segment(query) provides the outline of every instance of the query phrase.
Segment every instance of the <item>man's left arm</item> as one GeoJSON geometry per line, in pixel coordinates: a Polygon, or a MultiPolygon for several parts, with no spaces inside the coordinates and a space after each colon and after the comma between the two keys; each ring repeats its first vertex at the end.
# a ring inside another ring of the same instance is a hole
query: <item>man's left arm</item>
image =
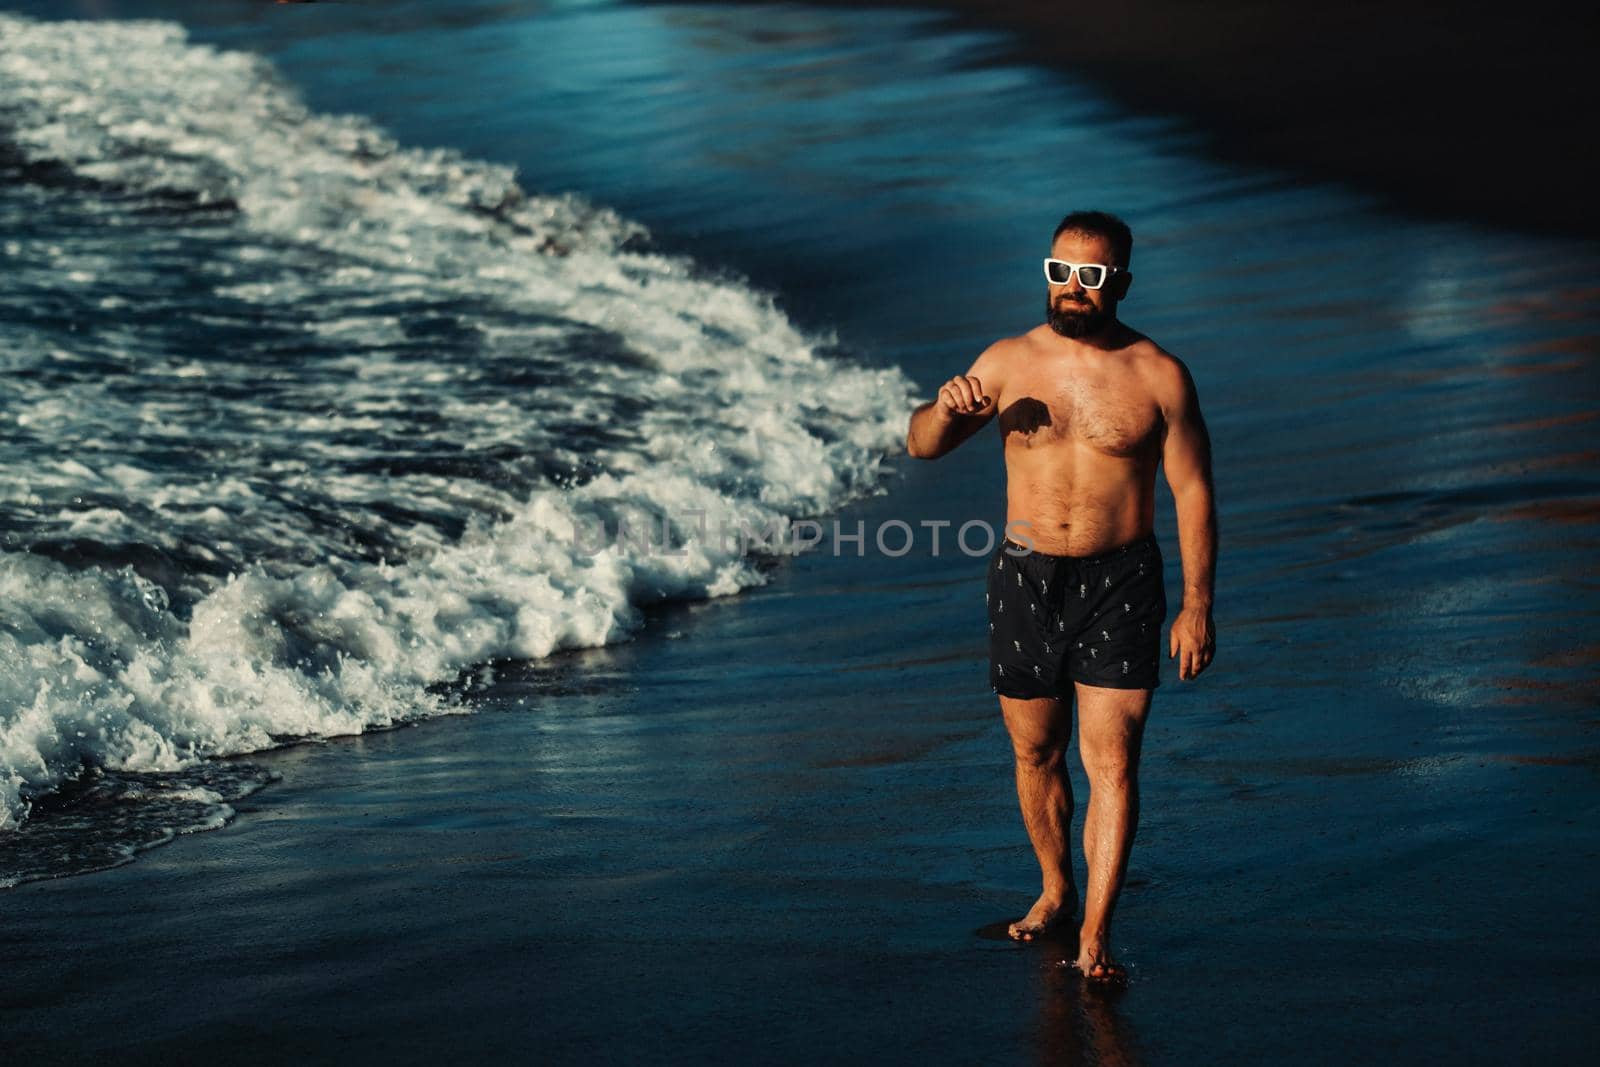
{"type": "Polygon", "coordinates": [[[1184,584],[1182,606],[1170,629],[1169,658],[1177,658],[1181,680],[1192,680],[1211,663],[1215,649],[1215,627],[1212,614],[1218,536],[1212,477],[1210,440],[1200,409],[1194,382],[1185,364],[1174,358],[1163,379],[1162,409],[1166,420],[1162,462],[1175,501],[1184,584]]]}

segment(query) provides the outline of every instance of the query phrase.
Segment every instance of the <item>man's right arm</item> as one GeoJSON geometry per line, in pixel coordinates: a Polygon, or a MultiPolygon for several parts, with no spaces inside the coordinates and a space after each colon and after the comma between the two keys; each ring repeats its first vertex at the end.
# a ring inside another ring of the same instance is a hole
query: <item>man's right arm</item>
{"type": "Polygon", "coordinates": [[[999,378],[999,359],[994,345],[981,355],[967,374],[954,377],[941,386],[937,398],[918,407],[911,416],[907,439],[907,452],[915,458],[936,459],[953,450],[987,424],[998,410],[999,378]]]}

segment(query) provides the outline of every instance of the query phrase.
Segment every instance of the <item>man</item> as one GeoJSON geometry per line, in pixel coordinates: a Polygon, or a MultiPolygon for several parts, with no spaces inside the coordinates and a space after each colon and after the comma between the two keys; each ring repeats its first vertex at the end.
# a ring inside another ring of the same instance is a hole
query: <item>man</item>
{"type": "Polygon", "coordinates": [[[997,341],[912,415],[906,445],[911,456],[932,460],[952,451],[998,414],[1007,473],[1007,534],[988,563],[991,678],[1013,746],[1022,816],[1043,872],[1043,892],[1026,915],[1009,927],[1012,938],[1026,941],[1076,917],[1078,901],[1066,839],[1074,803],[1063,760],[1077,698],[1080,753],[1091,788],[1083,839],[1088,883],[1075,963],[1094,982],[1121,981],[1126,973],[1110,952],[1109,929],[1134,838],[1138,812],[1137,771],[1142,735],[1158,676],[1161,627],[1167,616],[1161,555],[1153,534],[1155,475],[1163,464],[1175,499],[1184,581],[1183,602],[1170,630],[1169,651],[1183,680],[1194,679],[1214,656],[1213,589],[1217,536],[1208,438],[1192,380],[1184,363],[1117,319],[1117,307],[1130,288],[1131,231],[1120,219],[1097,211],[1066,215],[1054,233],[1047,269],[1046,322],[1019,336],[997,341]]]}

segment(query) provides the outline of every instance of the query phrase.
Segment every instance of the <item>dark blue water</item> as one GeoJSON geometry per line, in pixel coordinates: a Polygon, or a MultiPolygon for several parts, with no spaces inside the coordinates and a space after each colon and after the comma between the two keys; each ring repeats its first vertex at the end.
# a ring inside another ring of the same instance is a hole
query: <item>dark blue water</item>
{"type": "MultiPolygon", "coordinates": [[[[561,857],[562,882],[516,882],[564,961],[539,979],[552,1050],[578,1058],[627,1040],[628,1014],[601,1002],[647,1003],[672,988],[668,1054],[903,1055],[1177,1062],[1234,1058],[1519,1057],[1533,1049],[1568,1057],[1592,1045],[1595,845],[1597,451],[1600,255],[1594,247],[1472,225],[1413,221],[1346,190],[1198,156],[1196,134],[1168,121],[1121,115],[1070,74],[998,63],[999,39],[943,29],[932,16],[780,7],[418,4],[213,10],[209,5],[104,5],[89,14],[159,14],[185,22],[193,40],[264,54],[315,114],[359,114],[408,148],[447,148],[515,171],[531,195],[575,192],[646,226],[660,254],[685,254],[742,292],[772,292],[788,321],[866,366],[904,371],[924,396],[994,339],[1032,326],[1039,309],[1038,257],[1065,209],[1105,206],[1133,224],[1135,284],[1123,317],[1189,363],[1213,435],[1222,532],[1216,664],[1192,686],[1165,674],[1146,743],[1144,820],[1117,932],[1140,982],[1109,1015],[1057,991],[1047,969],[1002,979],[972,931],[1023,910],[1036,878],[1010,795],[1003,733],[984,684],[974,561],[957,553],[802,555],[729,605],[665,616],[636,643],[500,681],[476,706],[512,714],[431,725],[428,737],[470,727],[547,770],[492,827],[499,845],[561,857]],[[646,856],[655,911],[590,897],[628,848],[646,856]],[[635,976],[577,934],[593,922],[665,970],[635,976]],[[786,932],[755,960],[732,946],[774,926],[786,932]],[[737,918],[681,920],[706,899],[737,918]],[[547,816],[536,847],[518,830],[533,811],[547,816]],[[543,712],[535,737],[506,725],[543,712]],[[920,1024],[942,1039],[894,1041],[920,1024]],[[829,1012],[850,1043],[829,1044],[829,1012]],[[653,820],[669,809],[681,839],[653,820]]],[[[844,521],[997,519],[1003,476],[994,440],[983,435],[937,465],[892,458],[883,496],[845,509],[844,521]]],[[[373,794],[423,807],[444,785],[378,769],[373,794]]],[[[1174,604],[1180,579],[1170,497],[1161,487],[1159,521],[1174,604]]],[[[374,745],[406,768],[403,733],[374,745]]],[[[459,775],[512,776],[460,757],[459,775]]]]}

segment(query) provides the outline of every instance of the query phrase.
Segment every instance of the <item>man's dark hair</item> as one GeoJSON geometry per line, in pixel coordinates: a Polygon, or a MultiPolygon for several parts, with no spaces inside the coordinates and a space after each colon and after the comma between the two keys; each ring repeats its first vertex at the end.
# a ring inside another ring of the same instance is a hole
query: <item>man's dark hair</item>
{"type": "Polygon", "coordinates": [[[1052,245],[1061,234],[1071,232],[1100,237],[1109,242],[1118,261],[1115,265],[1125,268],[1130,265],[1133,240],[1130,228],[1118,217],[1110,213],[1098,211],[1075,211],[1066,215],[1057,226],[1051,240],[1052,245]]]}

